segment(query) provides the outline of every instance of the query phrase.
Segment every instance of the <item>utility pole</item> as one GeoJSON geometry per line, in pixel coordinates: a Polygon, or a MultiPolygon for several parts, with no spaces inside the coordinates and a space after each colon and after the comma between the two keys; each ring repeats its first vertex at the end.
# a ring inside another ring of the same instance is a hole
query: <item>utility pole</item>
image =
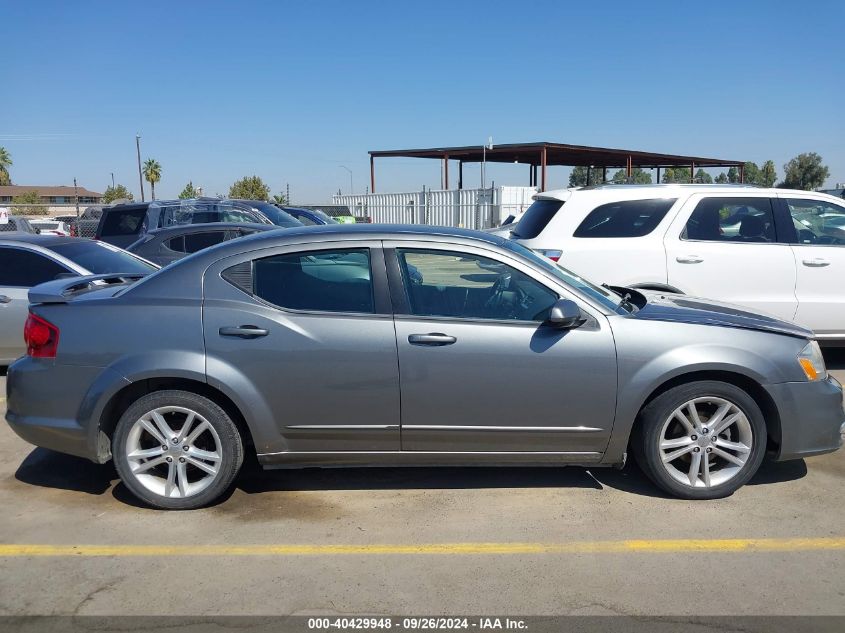
{"type": "Polygon", "coordinates": [[[141,196],[141,200],[143,203],[145,199],[144,194],[143,178],[141,166],[140,147],[140,135],[136,133],[136,142],[137,160],[139,176],[139,180],[141,196]]]}
{"type": "Polygon", "coordinates": [[[291,204],[290,193],[290,188],[289,183],[286,183],[286,192],[285,199],[286,197],[286,202],[289,206],[291,204]]]}
{"type": "Polygon", "coordinates": [[[77,180],[74,176],[73,183],[74,181],[75,204],[77,220],[79,220],[80,215],[79,204],[79,200],[77,184],[77,180]]]}
{"type": "Polygon", "coordinates": [[[114,189],[115,187],[114,172],[111,172],[112,188],[114,189]]]}

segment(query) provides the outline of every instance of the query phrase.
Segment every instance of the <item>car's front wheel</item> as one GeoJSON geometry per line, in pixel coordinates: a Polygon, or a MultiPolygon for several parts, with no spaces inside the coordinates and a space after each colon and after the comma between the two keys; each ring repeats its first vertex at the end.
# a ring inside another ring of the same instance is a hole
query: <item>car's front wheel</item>
{"type": "Polygon", "coordinates": [[[160,509],[193,509],[211,504],[227,491],[234,481],[243,461],[243,443],[237,427],[221,407],[205,397],[187,391],[167,390],[145,395],[132,404],[119,420],[112,441],[112,451],[118,473],[125,486],[137,497],[149,505],[160,509]]]}
{"type": "Polygon", "coordinates": [[[640,467],[655,484],[672,495],[688,499],[714,499],[730,495],[749,480],[759,468],[765,453],[767,433],[763,415],[757,403],[743,390],[731,384],[715,381],[699,381],[675,387],[657,397],[642,410],[632,441],[632,447],[640,467]]]}

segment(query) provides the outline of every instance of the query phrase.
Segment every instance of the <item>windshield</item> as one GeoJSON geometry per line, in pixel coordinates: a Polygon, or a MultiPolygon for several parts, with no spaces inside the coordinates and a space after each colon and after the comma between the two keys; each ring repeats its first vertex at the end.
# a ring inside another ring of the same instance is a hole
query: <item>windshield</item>
{"type": "Polygon", "coordinates": [[[504,246],[522,256],[530,260],[568,285],[593,299],[609,310],[622,314],[626,314],[630,311],[619,305],[623,298],[611,290],[592,283],[530,249],[510,240],[505,240],[504,246]]]}
{"type": "Polygon", "coordinates": [[[251,206],[263,214],[275,225],[283,227],[295,227],[302,226],[302,223],[288,213],[271,204],[258,203],[251,206]]]}
{"type": "Polygon", "coordinates": [[[125,273],[140,273],[147,274],[159,269],[154,265],[146,262],[124,251],[101,242],[93,241],[79,241],[52,246],[51,250],[70,260],[94,274],[125,273]]]}

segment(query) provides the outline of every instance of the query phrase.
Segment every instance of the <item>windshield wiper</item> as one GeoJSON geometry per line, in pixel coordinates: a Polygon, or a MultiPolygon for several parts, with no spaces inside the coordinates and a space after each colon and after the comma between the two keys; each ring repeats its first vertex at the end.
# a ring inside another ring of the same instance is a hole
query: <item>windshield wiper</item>
{"type": "Polygon", "coordinates": [[[629,292],[621,293],[617,290],[606,283],[602,283],[601,286],[606,289],[621,297],[621,299],[617,305],[616,308],[622,307],[632,313],[638,310],[635,304],[631,300],[633,295],[629,292]]]}

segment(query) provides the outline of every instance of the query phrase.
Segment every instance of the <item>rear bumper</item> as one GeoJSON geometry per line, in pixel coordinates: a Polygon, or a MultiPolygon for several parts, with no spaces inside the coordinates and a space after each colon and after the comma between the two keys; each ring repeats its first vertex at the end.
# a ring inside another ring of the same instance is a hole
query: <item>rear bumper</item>
{"type": "Polygon", "coordinates": [[[102,458],[99,442],[98,423],[106,393],[129,382],[112,370],[94,367],[56,365],[53,361],[23,357],[11,365],[7,375],[7,410],[5,419],[14,432],[24,440],[34,445],[100,462],[102,458]]]}
{"type": "Polygon", "coordinates": [[[782,461],[802,458],[832,452],[842,447],[842,426],[845,421],[845,412],[842,386],[835,378],[830,377],[826,380],[814,382],[794,382],[769,385],[765,387],[774,400],[780,414],[781,438],[777,460],[782,461]]]}

